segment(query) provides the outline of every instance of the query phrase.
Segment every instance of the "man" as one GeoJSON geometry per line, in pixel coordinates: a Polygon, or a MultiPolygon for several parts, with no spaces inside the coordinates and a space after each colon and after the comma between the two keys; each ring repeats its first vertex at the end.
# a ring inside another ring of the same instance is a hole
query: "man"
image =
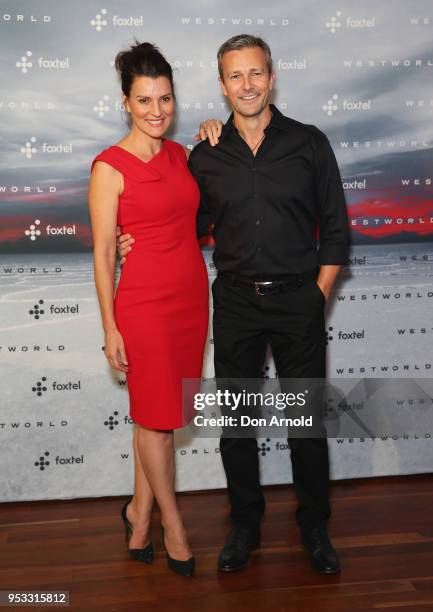
{"type": "MultiPolygon", "coordinates": [[[[270,49],[262,39],[248,35],[238,35],[226,41],[218,51],[219,78],[222,90],[234,111],[223,128],[218,145],[213,147],[206,141],[197,145],[189,157],[189,166],[200,187],[201,201],[198,217],[198,236],[206,235],[210,224],[215,242],[214,261],[218,274],[212,286],[214,311],[213,324],[215,371],[216,379],[259,377],[267,345],[271,347],[279,378],[325,378],[325,336],[324,307],[340,267],[347,259],[348,228],[346,207],[339,170],[328,139],[319,129],[284,116],[269,101],[275,82],[270,49]]],[[[328,499],[329,467],[327,438],[289,438],[294,485],[298,500],[296,519],[301,531],[301,539],[314,569],[325,574],[335,574],[341,570],[338,558],[325,529],[331,513],[328,499]]],[[[219,558],[219,570],[232,571],[245,567],[251,551],[260,546],[260,526],[265,506],[264,496],[260,486],[257,443],[254,438],[230,438],[223,435],[220,442],[221,455],[227,479],[233,528],[219,558]]],[[[126,240],[119,253],[125,256],[129,244],[126,240]]]]}

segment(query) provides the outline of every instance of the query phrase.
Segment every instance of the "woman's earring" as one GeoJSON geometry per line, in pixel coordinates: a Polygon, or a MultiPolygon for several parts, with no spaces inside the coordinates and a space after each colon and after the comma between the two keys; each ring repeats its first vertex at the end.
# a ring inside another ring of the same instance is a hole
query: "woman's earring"
{"type": "Polygon", "coordinates": [[[129,123],[130,121],[130,112],[127,110],[125,105],[123,103],[121,106],[121,112],[123,120],[127,122],[125,123],[129,123]]]}

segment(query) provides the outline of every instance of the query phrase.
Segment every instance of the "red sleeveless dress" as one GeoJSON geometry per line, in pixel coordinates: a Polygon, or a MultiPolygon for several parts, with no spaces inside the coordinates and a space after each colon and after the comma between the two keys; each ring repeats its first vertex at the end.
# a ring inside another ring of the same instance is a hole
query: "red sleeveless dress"
{"type": "Polygon", "coordinates": [[[155,429],[172,429],[185,426],[191,418],[191,412],[182,410],[182,378],[201,378],[202,363],[208,327],[208,280],[206,268],[196,237],[196,216],[200,196],[198,187],[187,166],[186,156],[182,146],[164,138],[160,151],[147,163],[119,146],[112,146],[100,153],[92,162],[103,161],[122,173],[124,180],[124,190],[119,198],[118,223],[123,233],[129,233],[136,239],[123,265],[114,300],[114,312],[117,326],[124,340],[130,370],[126,375],[130,401],[130,416],[138,424],[155,429]]]}

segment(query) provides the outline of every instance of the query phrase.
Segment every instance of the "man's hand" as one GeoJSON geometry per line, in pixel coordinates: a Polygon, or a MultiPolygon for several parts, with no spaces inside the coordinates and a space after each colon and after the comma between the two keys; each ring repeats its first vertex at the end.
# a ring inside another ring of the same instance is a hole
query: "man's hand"
{"type": "Polygon", "coordinates": [[[199,134],[194,135],[194,140],[199,141],[205,141],[208,137],[210,146],[215,146],[219,141],[219,137],[221,134],[223,123],[219,120],[209,119],[200,123],[199,134]]]}
{"type": "Polygon", "coordinates": [[[117,250],[120,260],[120,265],[123,265],[125,263],[127,254],[131,251],[131,246],[136,240],[129,234],[121,234],[120,226],[117,226],[116,235],[117,233],[117,239],[116,243],[117,245],[117,250]]]}

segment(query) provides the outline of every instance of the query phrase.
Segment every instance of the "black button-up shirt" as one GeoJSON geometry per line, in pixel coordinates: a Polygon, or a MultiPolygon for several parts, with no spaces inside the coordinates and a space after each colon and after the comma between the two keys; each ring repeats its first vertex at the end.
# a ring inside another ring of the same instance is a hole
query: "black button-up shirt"
{"type": "Polygon", "coordinates": [[[233,113],[224,126],[218,146],[212,147],[205,141],[198,144],[190,154],[189,166],[200,187],[201,200],[197,218],[198,237],[206,235],[208,226],[213,223],[212,234],[215,240],[214,262],[218,271],[226,271],[256,279],[275,279],[281,276],[313,269],[322,264],[345,264],[348,253],[348,220],[341,178],[335,157],[327,137],[315,126],[303,124],[283,115],[271,104],[272,118],[265,130],[265,136],[255,156],[233,124],[233,113]]]}

